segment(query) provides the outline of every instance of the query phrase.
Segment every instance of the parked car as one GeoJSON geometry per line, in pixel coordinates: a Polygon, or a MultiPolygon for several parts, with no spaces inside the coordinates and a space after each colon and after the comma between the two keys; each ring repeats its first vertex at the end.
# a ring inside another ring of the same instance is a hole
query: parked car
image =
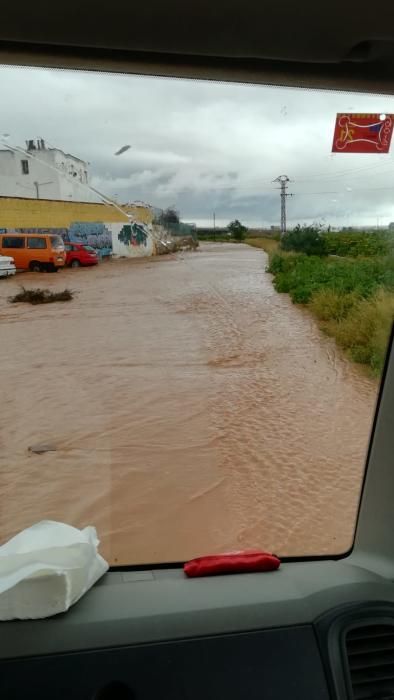
{"type": "Polygon", "coordinates": [[[0,234],[0,254],[12,256],[15,262],[16,269],[43,272],[41,271],[56,272],[59,268],[64,267],[66,257],[63,239],[58,235],[48,233],[32,234],[12,233],[0,234]]]}
{"type": "Polygon", "coordinates": [[[15,275],[16,271],[15,263],[13,258],[8,256],[0,255],[0,277],[7,277],[13,275],[15,275]]]}
{"type": "Polygon", "coordinates": [[[72,243],[65,245],[66,253],[66,265],[73,267],[96,265],[99,261],[99,257],[94,248],[86,244],[78,243],[72,243]]]}

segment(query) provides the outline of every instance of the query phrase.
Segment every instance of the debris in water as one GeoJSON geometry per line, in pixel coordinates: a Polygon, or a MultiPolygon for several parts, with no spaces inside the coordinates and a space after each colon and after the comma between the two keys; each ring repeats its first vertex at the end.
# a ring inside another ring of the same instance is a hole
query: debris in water
{"type": "Polygon", "coordinates": [[[34,305],[65,301],[73,300],[73,291],[66,289],[60,292],[52,292],[47,289],[42,289],[38,288],[34,289],[27,289],[22,286],[21,291],[14,296],[9,298],[9,303],[23,303],[21,302],[29,303],[34,305]]]}
{"type": "Polygon", "coordinates": [[[34,453],[35,454],[43,454],[47,452],[53,452],[57,450],[56,446],[54,444],[46,443],[42,443],[44,444],[39,444],[32,446],[31,445],[28,449],[29,451],[34,453]]]}

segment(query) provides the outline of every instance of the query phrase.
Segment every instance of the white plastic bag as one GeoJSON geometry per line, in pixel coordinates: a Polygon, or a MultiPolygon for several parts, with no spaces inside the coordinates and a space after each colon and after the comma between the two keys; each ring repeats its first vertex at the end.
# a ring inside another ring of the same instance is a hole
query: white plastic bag
{"type": "Polygon", "coordinates": [[[44,618],[65,611],[81,597],[108,569],[108,564],[97,551],[98,541],[95,527],[87,527],[81,530],[59,522],[51,521],[42,521],[19,533],[0,548],[0,620],[44,618]]]}

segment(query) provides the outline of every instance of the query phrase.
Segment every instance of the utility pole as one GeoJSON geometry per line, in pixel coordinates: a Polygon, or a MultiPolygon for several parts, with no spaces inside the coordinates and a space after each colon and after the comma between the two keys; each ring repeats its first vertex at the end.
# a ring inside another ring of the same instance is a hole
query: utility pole
{"type": "Polygon", "coordinates": [[[287,192],[288,183],[290,180],[287,175],[279,175],[273,182],[279,182],[280,186],[281,210],[281,237],[286,233],[286,196],[294,196],[287,192]]]}
{"type": "Polygon", "coordinates": [[[215,231],[216,228],[216,214],[217,213],[213,212],[213,227],[215,231]]]}

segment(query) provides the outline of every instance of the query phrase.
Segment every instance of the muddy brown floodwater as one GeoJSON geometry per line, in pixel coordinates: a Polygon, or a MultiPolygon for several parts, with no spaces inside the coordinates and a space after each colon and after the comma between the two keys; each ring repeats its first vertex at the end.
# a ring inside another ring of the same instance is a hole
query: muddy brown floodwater
{"type": "Polygon", "coordinates": [[[322,335],[310,314],[274,291],[270,275],[265,272],[266,254],[245,245],[205,244],[199,252],[157,259],[111,261],[93,269],[68,270],[55,275],[26,274],[16,279],[0,280],[0,438],[0,541],[41,519],[50,518],[81,526],[96,525],[103,554],[113,564],[148,563],[183,560],[195,555],[259,546],[286,556],[344,552],[352,539],[378,385],[343,357],[330,339],[322,335]],[[11,305],[6,301],[22,281],[25,286],[70,287],[77,292],[73,302],[43,306],[11,305]],[[29,447],[42,443],[57,449],[40,455],[30,451],[29,447]]]}

